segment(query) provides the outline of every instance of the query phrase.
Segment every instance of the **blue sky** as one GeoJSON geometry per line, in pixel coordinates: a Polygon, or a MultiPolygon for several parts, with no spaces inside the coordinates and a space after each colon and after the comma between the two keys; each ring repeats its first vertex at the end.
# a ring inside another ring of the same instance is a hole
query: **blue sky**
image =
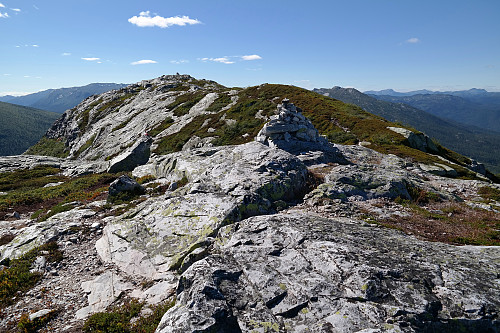
{"type": "Polygon", "coordinates": [[[77,86],[95,82],[131,83],[177,72],[216,81],[227,86],[250,86],[266,82],[291,84],[307,88],[341,86],[364,90],[393,88],[402,91],[419,89],[444,90],[460,90],[475,87],[500,92],[500,0],[419,0],[351,0],[347,1],[243,0],[162,0],[120,1],[0,0],[0,95],[11,93],[29,93],[51,88],[77,86]]]}

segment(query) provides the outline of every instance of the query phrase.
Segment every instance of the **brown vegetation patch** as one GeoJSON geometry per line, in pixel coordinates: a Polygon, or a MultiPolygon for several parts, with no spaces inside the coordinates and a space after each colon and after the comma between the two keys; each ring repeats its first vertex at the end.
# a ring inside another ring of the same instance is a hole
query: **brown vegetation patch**
{"type": "Polygon", "coordinates": [[[463,203],[437,202],[433,202],[425,206],[419,206],[415,204],[408,205],[411,212],[409,216],[403,217],[396,216],[377,222],[387,227],[395,228],[430,241],[436,241],[460,245],[468,244],[475,245],[500,245],[500,214],[482,209],[473,208],[463,203]]]}

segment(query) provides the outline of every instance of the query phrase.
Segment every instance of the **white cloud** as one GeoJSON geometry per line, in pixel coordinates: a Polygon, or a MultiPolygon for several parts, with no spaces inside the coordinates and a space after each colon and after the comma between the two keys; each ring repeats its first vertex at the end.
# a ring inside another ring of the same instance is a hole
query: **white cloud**
{"type": "Polygon", "coordinates": [[[0,4],[0,8],[4,8],[5,6],[5,4],[4,6],[1,2],[0,4]]]}
{"type": "Polygon", "coordinates": [[[96,61],[100,60],[100,58],[92,57],[87,57],[89,58],[87,58],[84,57],[80,59],[87,61],[96,61]]]}
{"type": "Polygon", "coordinates": [[[157,62],[153,60],[141,60],[133,62],[132,61],[131,65],[135,65],[150,64],[156,64],[157,62]]]}
{"type": "Polygon", "coordinates": [[[38,47],[40,46],[35,44],[33,45],[31,46],[33,47],[38,47]]]}
{"type": "Polygon", "coordinates": [[[180,64],[189,63],[189,60],[186,60],[183,59],[179,60],[171,60],[170,63],[175,64],[180,64]]]}
{"type": "Polygon", "coordinates": [[[233,64],[234,62],[235,61],[230,61],[228,57],[221,57],[217,58],[214,58],[210,59],[211,61],[227,64],[233,64]]]}
{"type": "Polygon", "coordinates": [[[415,44],[420,42],[420,40],[418,38],[414,37],[412,38],[411,38],[407,40],[406,39],[406,43],[408,43],[415,44]]]}
{"type": "Polygon", "coordinates": [[[16,12],[21,12],[21,9],[17,8],[12,8],[10,9],[16,12]]]}
{"type": "Polygon", "coordinates": [[[72,54],[68,52],[65,52],[60,55],[65,56],[69,56],[72,54]]]}
{"type": "Polygon", "coordinates": [[[11,74],[10,74],[5,73],[5,74],[2,75],[6,76],[11,76],[11,74]]]}
{"type": "Polygon", "coordinates": [[[26,75],[25,74],[24,78],[30,78],[32,76],[26,75]]]}
{"type": "Polygon", "coordinates": [[[0,18],[8,18],[9,17],[8,13],[1,13],[0,11],[0,18]]]}
{"type": "Polygon", "coordinates": [[[192,19],[187,16],[183,16],[167,17],[167,18],[157,15],[153,17],[151,16],[149,11],[140,12],[139,16],[134,16],[128,19],[128,23],[129,22],[140,27],[155,27],[166,28],[175,25],[181,26],[198,24],[202,23],[196,19],[192,19]]]}
{"type": "Polygon", "coordinates": [[[244,60],[245,61],[258,60],[262,59],[262,57],[258,55],[254,54],[255,55],[246,55],[241,57],[243,61],[244,60]]]}

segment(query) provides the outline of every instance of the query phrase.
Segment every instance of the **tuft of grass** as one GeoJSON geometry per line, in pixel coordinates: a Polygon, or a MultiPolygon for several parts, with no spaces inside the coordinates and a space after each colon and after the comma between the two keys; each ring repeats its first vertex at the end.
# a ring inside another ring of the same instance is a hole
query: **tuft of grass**
{"type": "Polygon", "coordinates": [[[57,157],[64,158],[69,155],[69,150],[66,149],[65,143],[61,138],[57,139],[49,138],[45,136],[40,139],[40,141],[28,149],[24,154],[31,155],[52,156],[57,157]]]}
{"type": "Polygon", "coordinates": [[[480,188],[479,187],[478,193],[482,198],[489,202],[494,201],[500,201],[500,190],[492,187],[485,186],[480,188]]]}
{"type": "Polygon", "coordinates": [[[121,306],[116,306],[109,311],[93,314],[85,322],[83,328],[84,332],[120,333],[154,333],[164,314],[169,309],[175,304],[175,299],[169,302],[165,302],[150,308],[152,310],[152,314],[144,317],[139,317],[133,325],[130,322],[132,318],[137,318],[145,304],[132,299],[121,306]]]}
{"type": "Polygon", "coordinates": [[[130,320],[138,315],[143,307],[143,303],[141,303],[136,300],[131,301],[126,303],[120,307],[116,307],[111,310],[112,311],[96,313],[90,316],[85,322],[83,328],[84,333],[85,332],[120,333],[126,333],[130,332],[130,320]]]}
{"type": "Polygon", "coordinates": [[[62,260],[63,256],[62,252],[58,249],[58,245],[54,242],[51,242],[33,249],[17,259],[9,260],[4,260],[3,265],[7,266],[7,268],[0,272],[0,309],[14,303],[13,297],[19,292],[24,292],[30,289],[38,282],[41,277],[40,273],[31,273],[30,269],[37,256],[44,255],[48,262],[58,262],[62,260]]]}

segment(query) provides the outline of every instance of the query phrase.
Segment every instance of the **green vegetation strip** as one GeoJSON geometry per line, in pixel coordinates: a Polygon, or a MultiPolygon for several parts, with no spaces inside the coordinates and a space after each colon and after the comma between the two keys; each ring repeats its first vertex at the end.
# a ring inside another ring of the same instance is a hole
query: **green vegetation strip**
{"type": "Polygon", "coordinates": [[[40,273],[31,273],[30,269],[37,256],[44,255],[48,262],[57,262],[62,260],[62,253],[55,242],[51,242],[36,248],[28,252],[19,258],[11,260],[5,260],[1,263],[8,267],[0,272],[0,309],[13,303],[13,297],[19,292],[24,292],[30,289],[38,282],[41,277],[40,273]]]}

